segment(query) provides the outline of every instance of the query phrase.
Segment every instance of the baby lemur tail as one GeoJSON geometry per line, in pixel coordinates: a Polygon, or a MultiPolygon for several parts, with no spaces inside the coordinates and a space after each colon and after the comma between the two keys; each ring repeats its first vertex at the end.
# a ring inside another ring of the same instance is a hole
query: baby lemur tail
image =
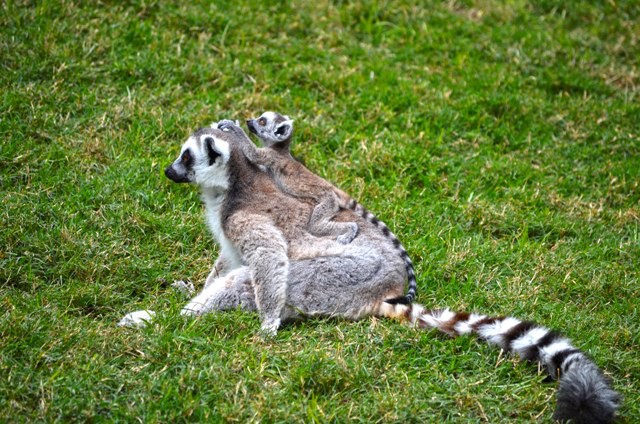
{"type": "Polygon", "coordinates": [[[384,236],[390,239],[404,262],[408,281],[408,285],[407,294],[394,298],[385,300],[385,302],[393,305],[397,304],[401,304],[405,305],[410,304],[415,300],[417,293],[417,283],[413,265],[411,260],[407,252],[400,241],[391,231],[384,222],[380,220],[354,199],[351,199],[348,204],[348,207],[361,217],[375,226],[382,232],[384,236]]]}
{"type": "Polygon", "coordinates": [[[562,422],[571,421],[575,423],[609,423],[615,420],[616,412],[620,405],[620,395],[613,389],[609,380],[598,367],[585,353],[573,346],[569,340],[558,333],[530,321],[522,321],[513,317],[492,317],[479,314],[463,312],[454,312],[448,309],[427,310],[419,304],[405,305],[390,305],[383,302],[380,307],[380,315],[406,320],[418,328],[435,329],[454,337],[466,334],[475,334],[480,340],[496,345],[508,352],[516,353],[523,359],[541,364],[551,378],[559,380],[556,409],[553,418],[562,422]]]}

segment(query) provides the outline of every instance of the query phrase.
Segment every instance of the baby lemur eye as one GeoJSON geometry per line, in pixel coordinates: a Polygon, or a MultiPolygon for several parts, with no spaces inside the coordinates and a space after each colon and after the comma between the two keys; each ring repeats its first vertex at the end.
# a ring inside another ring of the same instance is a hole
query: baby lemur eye
{"type": "Polygon", "coordinates": [[[265,126],[267,122],[266,118],[261,118],[258,120],[258,124],[261,126],[265,126]]]}

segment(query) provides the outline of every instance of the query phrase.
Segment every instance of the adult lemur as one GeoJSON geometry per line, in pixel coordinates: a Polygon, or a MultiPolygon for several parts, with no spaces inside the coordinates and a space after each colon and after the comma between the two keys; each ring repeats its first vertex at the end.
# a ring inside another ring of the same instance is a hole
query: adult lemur
{"type": "MultiPolygon", "coordinates": [[[[255,147],[238,126],[232,131],[226,132],[213,128],[206,128],[196,131],[185,143],[179,158],[165,171],[167,177],[177,182],[193,182],[201,187],[208,225],[221,246],[220,259],[216,262],[223,274],[244,264],[250,269],[255,291],[255,301],[262,320],[262,330],[267,333],[275,333],[283,318],[301,313],[305,315],[332,315],[355,319],[374,314],[380,315],[385,300],[397,298],[402,295],[406,278],[404,263],[380,232],[363,231],[348,244],[339,243],[332,237],[319,237],[309,232],[306,227],[315,206],[283,193],[270,175],[248,159],[244,152],[255,147]],[[286,302],[292,286],[304,287],[302,294],[310,302],[294,302],[294,309],[286,302]],[[293,266],[292,261],[298,261],[301,265],[293,266]],[[238,136],[236,130],[242,132],[243,136],[238,136]]],[[[347,219],[364,229],[367,223],[351,211],[346,210],[339,213],[349,215],[347,219]]],[[[206,285],[216,276],[212,273],[206,285]]]]}
{"type": "MultiPolygon", "coordinates": [[[[287,194],[301,199],[308,198],[314,199],[317,204],[310,218],[309,231],[316,234],[330,234],[336,231],[347,223],[336,222],[335,218],[339,209],[349,209],[353,211],[366,222],[365,226],[372,231],[379,231],[398,253],[405,265],[407,276],[407,294],[393,299],[387,299],[387,303],[410,303],[416,298],[417,288],[415,273],[412,262],[407,252],[399,240],[381,220],[344,192],[310,171],[290,154],[290,147],[293,130],[293,121],[287,116],[274,112],[265,112],[259,118],[247,120],[249,131],[257,136],[266,148],[246,151],[251,161],[267,168],[272,174],[279,187],[287,194]]],[[[226,122],[228,129],[233,129],[229,121],[221,121],[222,125],[226,122]]],[[[340,236],[344,240],[346,235],[356,233],[346,232],[340,236]]]]}
{"type": "Polygon", "coordinates": [[[543,365],[551,377],[559,379],[558,401],[553,418],[564,421],[569,420],[579,423],[604,423],[613,421],[619,406],[619,396],[593,361],[559,334],[533,323],[510,317],[489,317],[484,315],[452,312],[448,310],[428,310],[417,304],[391,304],[384,301],[397,296],[402,292],[405,275],[404,264],[377,243],[373,234],[360,234],[349,244],[341,244],[332,237],[318,238],[308,233],[306,228],[311,209],[309,205],[280,191],[273,178],[245,156],[248,141],[235,131],[224,132],[215,128],[205,128],[194,133],[184,144],[178,159],[164,171],[167,177],[176,182],[191,182],[201,188],[208,224],[221,246],[221,253],[227,266],[226,274],[219,278],[210,277],[206,288],[183,308],[183,314],[190,315],[241,307],[248,310],[257,310],[261,316],[263,331],[274,333],[283,320],[308,316],[335,316],[353,319],[374,316],[399,318],[422,328],[434,328],[451,335],[474,334],[481,339],[543,365]]]}

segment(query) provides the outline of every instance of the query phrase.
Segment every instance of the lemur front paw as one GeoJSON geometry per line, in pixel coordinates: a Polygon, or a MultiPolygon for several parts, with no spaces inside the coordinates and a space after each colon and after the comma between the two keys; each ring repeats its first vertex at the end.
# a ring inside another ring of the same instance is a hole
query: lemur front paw
{"type": "Polygon", "coordinates": [[[349,228],[348,228],[346,232],[342,234],[337,237],[337,241],[342,244],[348,244],[352,242],[353,240],[357,235],[359,228],[359,226],[354,222],[352,223],[347,223],[349,228]]]}
{"type": "Polygon", "coordinates": [[[260,332],[263,338],[271,338],[275,336],[279,327],[282,321],[278,318],[279,319],[267,319],[263,320],[260,332]]]}
{"type": "Polygon", "coordinates": [[[192,300],[185,306],[181,309],[180,315],[186,317],[195,317],[200,316],[210,311],[210,309],[207,304],[197,301],[192,300]]]}

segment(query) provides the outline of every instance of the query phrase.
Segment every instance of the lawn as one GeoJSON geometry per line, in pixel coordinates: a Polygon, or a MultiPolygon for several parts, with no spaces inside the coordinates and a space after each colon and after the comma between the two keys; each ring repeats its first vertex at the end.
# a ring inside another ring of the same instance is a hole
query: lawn
{"type": "Polygon", "coordinates": [[[200,289],[218,251],[205,227],[197,189],[171,183],[162,173],[191,131],[221,118],[245,119],[270,109],[289,114],[297,122],[293,151],[312,170],[347,191],[384,220],[405,245],[417,268],[420,304],[497,314],[513,314],[561,330],[598,363],[624,397],[621,423],[640,422],[640,324],[640,4],[636,1],[471,1],[386,2],[298,1],[280,5],[256,1],[124,2],[8,1],[0,7],[0,421],[281,422],[550,422],[557,384],[547,382],[535,367],[469,338],[452,339],[387,320],[312,320],[284,327],[273,341],[260,338],[258,317],[239,311],[186,320],[178,315],[185,298],[169,286],[174,279],[190,278],[200,289]],[[144,329],[121,329],[115,325],[125,313],[145,307],[159,312],[157,322],[144,329]]]}

